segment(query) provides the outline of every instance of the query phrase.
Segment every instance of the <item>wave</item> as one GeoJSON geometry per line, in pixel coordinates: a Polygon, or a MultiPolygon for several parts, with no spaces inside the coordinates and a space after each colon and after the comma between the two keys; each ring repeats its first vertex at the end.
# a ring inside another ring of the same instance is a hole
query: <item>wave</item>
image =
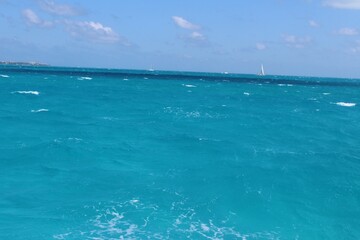
{"type": "Polygon", "coordinates": [[[356,106],[356,103],[352,103],[342,102],[337,102],[336,104],[340,106],[347,107],[352,107],[356,106]]]}
{"type": "Polygon", "coordinates": [[[66,138],[57,138],[53,140],[53,142],[59,144],[72,142],[75,143],[79,143],[83,141],[83,139],[81,138],[73,137],[70,137],[66,138]]]}
{"type": "Polygon", "coordinates": [[[120,119],[115,117],[110,117],[104,116],[106,117],[101,117],[101,119],[109,121],[116,121],[120,119]]]}
{"type": "Polygon", "coordinates": [[[32,113],[47,112],[50,110],[46,109],[39,109],[37,110],[31,110],[32,113]]]}
{"type": "MultiPolygon", "coordinates": [[[[172,108],[174,107],[165,107],[164,110],[165,113],[169,113],[173,114],[178,117],[185,118],[198,118],[205,117],[205,114],[199,113],[201,112],[194,110],[196,111],[186,111],[183,109],[178,107],[172,108]]],[[[208,114],[207,116],[209,116],[208,114]]]]}
{"type": "Polygon", "coordinates": [[[90,77],[79,77],[78,80],[92,80],[92,78],[90,77]]]}
{"type": "Polygon", "coordinates": [[[11,93],[24,94],[38,95],[41,93],[37,91],[15,91],[11,93]]]}
{"type": "Polygon", "coordinates": [[[237,213],[229,212],[227,218],[220,222],[210,218],[201,218],[196,210],[190,206],[186,206],[186,200],[179,195],[180,199],[172,203],[170,214],[166,215],[169,220],[162,231],[152,227],[157,224],[157,219],[166,217],[163,214],[164,210],[156,204],[142,202],[138,199],[135,199],[123,202],[103,203],[92,206],[85,206],[83,208],[92,213],[90,218],[86,222],[86,228],[75,226],[63,233],[52,235],[56,239],[167,239],[177,237],[183,239],[259,239],[279,239],[279,233],[275,231],[242,232],[228,222],[237,213]],[[143,215],[137,218],[131,213],[135,213],[143,215]]]}
{"type": "Polygon", "coordinates": [[[190,88],[195,88],[196,86],[195,85],[187,84],[181,84],[184,86],[190,88]]]}

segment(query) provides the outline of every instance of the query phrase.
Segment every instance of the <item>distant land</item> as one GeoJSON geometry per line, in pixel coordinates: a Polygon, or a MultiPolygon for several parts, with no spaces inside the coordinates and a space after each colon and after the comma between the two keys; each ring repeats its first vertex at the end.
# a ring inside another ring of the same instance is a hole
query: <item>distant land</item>
{"type": "Polygon", "coordinates": [[[50,65],[46,64],[35,62],[21,62],[5,61],[0,61],[0,65],[9,65],[26,66],[48,66],[50,65]]]}

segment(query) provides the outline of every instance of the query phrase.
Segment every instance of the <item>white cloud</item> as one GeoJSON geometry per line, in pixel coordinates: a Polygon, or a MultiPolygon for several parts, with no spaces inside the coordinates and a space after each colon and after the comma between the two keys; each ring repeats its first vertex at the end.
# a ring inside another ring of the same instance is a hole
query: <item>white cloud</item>
{"type": "Polygon", "coordinates": [[[24,16],[28,23],[35,24],[40,24],[41,22],[40,18],[37,15],[37,14],[30,9],[26,9],[22,11],[22,15],[24,16]]]}
{"type": "Polygon", "coordinates": [[[354,36],[359,34],[358,30],[353,28],[344,28],[340,29],[338,32],[337,30],[337,34],[341,35],[354,36]]]}
{"type": "Polygon", "coordinates": [[[288,47],[302,48],[311,43],[312,41],[311,37],[305,36],[307,37],[298,37],[294,35],[284,35],[283,38],[288,47]]]}
{"type": "Polygon", "coordinates": [[[347,9],[360,9],[360,1],[358,0],[324,0],[323,3],[325,6],[334,7],[332,8],[347,9]]]}
{"type": "Polygon", "coordinates": [[[66,20],[46,21],[41,19],[33,10],[29,9],[25,9],[21,12],[27,24],[40,27],[50,27],[55,25],[58,26],[64,26],[66,31],[72,36],[77,38],[99,43],[119,43],[125,46],[132,46],[129,42],[114,31],[111,27],[105,26],[99,22],[91,21],[76,21],[66,20]]]}
{"type": "Polygon", "coordinates": [[[49,21],[45,21],[39,18],[38,16],[33,10],[29,9],[24,9],[22,12],[23,17],[24,17],[27,24],[31,25],[35,25],[43,27],[49,27],[53,25],[53,23],[49,21]]]}
{"type": "Polygon", "coordinates": [[[347,53],[348,52],[349,53],[356,54],[360,54],[360,40],[359,40],[355,42],[352,48],[348,49],[347,53]]]}
{"type": "Polygon", "coordinates": [[[184,29],[192,30],[196,30],[200,29],[200,26],[194,24],[181,17],[177,16],[173,16],[172,18],[176,25],[184,29]]]}
{"type": "Polygon", "coordinates": [[[202,41],[206,39],[205,38],[204,35],[200,33],[195,31],[196,32],[192,32],[190,35],[190,38],[194,40],[202,41]]]}
{"type": "Polygon", "coordinates": [[[47,12],[53,14],[63,16],[72,16],[79,15],[80,13],[80,11],[74,7],[69,5],[63,4],[58,4],[51,0],[39,0],[39,4],[42,9],[47,12]]]}
{"type": "Polygon", "coordinates": [[[350,52],[351,51],[353,53],[360,53],[360,46],[358,46],[351,48],[350,52]]]}
{"type": "Polygon", "coordinates": [[[354,54],[360,53],[360,41],[357,41],[355,46],[352,48],[350,50],[351,53],[356,53],[354,54]]]}
{"type": "Polygon", "coordinates": [[[265,44],[261,43],[256,43],[256,48],[259,50],[265,50],[267,47],[265,44]]]}
{"type": "Polygon", "coordinates": [[[66,29],[73,37],[81,38],[95,42],[104,43],[120,43],[124,45],[129,46],[129,42],[124,39],[117,34],[112,28],[105,26],[98,22],[88,21],[79,21],[75,22],[71,21],[65,21],[66,29]]]}
{"type": "Polygon", "coordinates": [[[312,20],[309,21],[309,26],[314,27],[314,28],[319,27],[319,25],[316,21],[312,20]]]}
{"type": "Polygon", "coordinates": [[[210,44],[205,40],[207,40],[203,33],[200,32],[201,26],[197,25],[194,24],[181,17],[177,16],[173,16],[172,19],[177,26],[183,29],[187,30],[191,30],[191,32],[186,36],[184,36],[180,37],[188,43],[193,44],[194,44],[198,46],[204,46],[210,44]]]}

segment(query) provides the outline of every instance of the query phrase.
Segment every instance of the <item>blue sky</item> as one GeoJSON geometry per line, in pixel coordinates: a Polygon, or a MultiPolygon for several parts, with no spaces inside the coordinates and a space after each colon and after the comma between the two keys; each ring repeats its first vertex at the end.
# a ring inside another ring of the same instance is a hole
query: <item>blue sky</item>
{"type": "Polygon", "coordinates": [[[269,74],[350,77],[360,78],[360,0],[229,0],[225,1],[213,0],[202,1],[176,0],[121,0],[92,1],[78,0],[0,0],[0,60],[21,61],[36,61],[61,66],[98,67],[132,69],[147,69],[221,72],[250,73],[257,73],[262,63],[269,74]]]}

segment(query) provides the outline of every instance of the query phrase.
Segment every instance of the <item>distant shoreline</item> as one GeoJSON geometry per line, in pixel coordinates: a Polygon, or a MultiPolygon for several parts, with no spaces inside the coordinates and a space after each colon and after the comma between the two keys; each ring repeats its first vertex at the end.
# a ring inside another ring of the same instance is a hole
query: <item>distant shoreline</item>
{"type": "Polygon", "coordinates": [[[0,65],[9,65],[26,66],[50,66],[50,65],[42,63],[34,62],[21,62],[5,61],[0,61],[0,65]]]}

